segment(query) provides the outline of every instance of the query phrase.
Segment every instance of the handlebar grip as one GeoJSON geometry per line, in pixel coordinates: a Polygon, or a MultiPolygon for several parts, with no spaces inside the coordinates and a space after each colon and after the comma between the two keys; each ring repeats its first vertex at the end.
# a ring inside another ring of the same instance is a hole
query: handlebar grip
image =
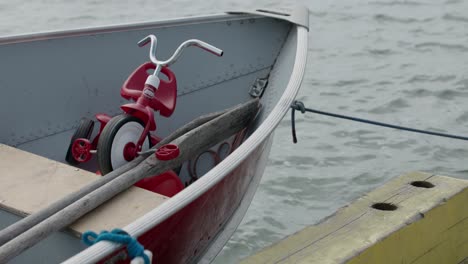
{"type": "Polygon", "coordinates": [[[137,43],[138,46],[141,47],[145,46],[147,44],[151,42],[149,41],[157,41],[156,37],[153,35],[149,35],[139,41],[137,43]]]}
{"type": "Polygon", "coordinates": [[[224,51],[212,45],[201,41],[196,44],[195,45],[213,54],[218,56],[222,56],[224,51]]]}

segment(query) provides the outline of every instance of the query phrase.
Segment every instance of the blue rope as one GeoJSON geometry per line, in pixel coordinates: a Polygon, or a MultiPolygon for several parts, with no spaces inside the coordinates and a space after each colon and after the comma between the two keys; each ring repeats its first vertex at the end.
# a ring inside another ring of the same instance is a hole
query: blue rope
{"type": "Polygon", "coordinates": [[[82,235],[82,239],[84,243],[90,246],[101,241],[110,241],[115,243],[127,245],[127,250],[130,257],[132,259],[136,257],[143,257],[145,264],[150,264],[150,260],[148,256],[144,252],[144,248],[137,240],[137,239],[129,235],[128,233],[121,229],[115,229],[110,232],[106,231],[102,231],[98,234],[92,231],[87,231],[82,235]]]}
{"type": "Polygon", "coordinates": [[[301,113],[310,112],[323,115],[330,116],[343,119],[364,123],[385,127],[391,128],[413,132],[443,137],[464,140],[468,141],[468,137],[460,136],[451,134],[441,133],[424,130],[417,129],[395,125],[369,120],[348,116],[327,112],[306,108],[302,102],[298,101],[294,101],[291,106],[292,110],[291,115],[292,128],[293,142],[297,144],[297,140],[295,128],[295,110],[301,111],[301,113]]]}

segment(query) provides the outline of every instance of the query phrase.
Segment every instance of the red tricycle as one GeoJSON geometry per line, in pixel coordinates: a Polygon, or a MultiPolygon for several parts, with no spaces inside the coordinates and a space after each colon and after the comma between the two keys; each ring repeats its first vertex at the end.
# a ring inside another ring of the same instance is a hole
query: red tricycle
{"type": "MultiPolygon", "coordinates": [[[[114,117],[104,114],[95,115],[101,126],[95,138],[91,140],[94,124],[91,119],[82,119],[71,140],[66,156],[66,161],[73,165],[89,161],[93,154],[97,154],[97,161],[100,174],[104,175],[132,160],[141,153],[159,142],[160,138],[151,133],[157,128],[153,113],[158,111],[163,117],[170,117],[175,110],[177,98],[177,84],[175,75],[169,68],[180,56],[185,47],[196,46],[221,57],[223,51],[205,42],[195,39],[187,40],[181,44],[170,58],[164,61],[159,61],[156,57],[157,38],[153,35],[149,35],[138,42],[138,46],[142,47],[151,42],[149,55],[151,61],[141,65],[131,74],[122,86],[120,93],[123,98],[135,101],[121,106],[124,113],[114,117]],[[167,81],[158,77],[159,73],[165,74],[167,81]],[[152,74],[148,73],[153,70],[152,74]]],[[[156,177],[158,182],[165,178],[171,178],[175,175],[162,177],[156,177]]],[[[156,187],[139,186],[153,191],[156,187]]],[[[179,180],[177,185],[183,184],[179,180]]]]}

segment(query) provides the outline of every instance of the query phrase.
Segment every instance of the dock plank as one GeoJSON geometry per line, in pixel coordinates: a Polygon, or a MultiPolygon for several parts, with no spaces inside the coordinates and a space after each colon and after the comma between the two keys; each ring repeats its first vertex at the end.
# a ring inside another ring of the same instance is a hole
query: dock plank
{"type": "Polygon", "coordinates": [[[396,178],[339,210],[333,215],[314,226],[308,227],[298,232],[246,259],[242,263],[365,263],[461,263],[468,255],[468,181],[420,172],[414,172],[396,178]],[[392,211],[377,210],[371,207],[377,203],[385,203],[395,205],[396,209],[392,211]],[[417,181],[431,182],[435,186],[431,188],[415,187],[409,183],[417,181]]]}

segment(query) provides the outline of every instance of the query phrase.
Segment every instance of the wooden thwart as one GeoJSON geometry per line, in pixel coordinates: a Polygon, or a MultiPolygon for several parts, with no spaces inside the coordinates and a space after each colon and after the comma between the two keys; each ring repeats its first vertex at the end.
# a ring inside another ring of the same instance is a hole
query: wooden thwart
{"type": "Polygon", "coordinates": [[[435,263],[460,264],[468,255],[468,181],[418,172],[396,178],[383,186],[365,195],[347,206],[340,209],[332,216],[315,226],[308,227],[270,247],[246,259],[241,263],[318,263],[322,264],[349,263],[357,264],[370,263],[411,263],[416,264],[435,263]],[[377,202],[381,205],[376,207],[382,209],[395,209],[386,211],[372,208],[377,202]],[[424,188],[430,186],[425,182],[429,182],[435,186],[431,188],[424,188]]]}
{"type": "MultiPolygon", "coordinates": [[[[93,173],[79,169],[24,151],[15,148],[0,144],[0,166],[1,170],[0,181],[0,207],[19,216],[25,216],[36,212],[46,207],[55,201],[68,194],[79,190],[88,184],[97,180],[101,177],[93,173]]],[[[85,230],[105,230],[112,229],[118,226],[124,226],[129,224],[164,202],[169,198],[140,188],[131,187],[120,195],[110,200],[69,226],[71,231],[79,237],[85,230]]]]}
{"type": "Polygon", "coordinates": [[[259,103],[257,98],[241,105],[198,127],[190,131],[170,142],[171,143],[177,145],[180,150],[180,154],[177,158],[167,161],[160,161],[156,159],[154,155],[151,155],[135,167],[127,171],[101,187],[87,194],[82,198],[66,207],[5,244],[0,249],[0,263],[6,262],[46,237],[53,232],[57,231],[69,225],[85,214],[119,193],[127,189],[138,181],[146,177],[160,174],[166,171],[179,166],[187,160],[195,156],[235,133],[246,127],[258,111],[259,103]]]}

